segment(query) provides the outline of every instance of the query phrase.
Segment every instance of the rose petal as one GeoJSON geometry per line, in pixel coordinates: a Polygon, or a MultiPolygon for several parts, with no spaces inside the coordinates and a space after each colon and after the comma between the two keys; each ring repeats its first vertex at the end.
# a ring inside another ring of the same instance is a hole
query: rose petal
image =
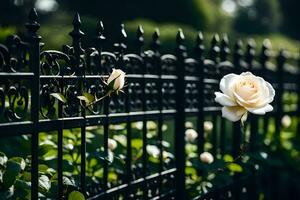
{"type": "Polygon", "coordinates": [[[248,72],[244,72],[239,75],[241,76],[254,76],[251,72],[247,71],[248,72]]]}
{"type": "Polygon", "coordinates": [[[269,104],[265,105],[264,107],[256,108],[246,108],[248,111],[254,114],[261,115],[263,115],[267,112],[269,112],[273,110],[273,107],[269,104]]]}
{"type": "Polygon", "coordinates": [[[233,101],[230,97],[224,94],[219,92],[215,92],[216,98],[215,96],[215,101],[223,106],[236,106],[237,104],[237,103],[233,101]]]}
{"type": "Polygon", "coordinates": [[[220,87],[220,89],[223,93],[231,98],[233,98],[233,93],[231,89],[232,85],[232,84],[236,79],[237,77],[238,79],[239,75],[231,73],[232,74],[229,74],[225,76],[221,79],[219,87],[220,87]]]}
{"type": "Polygon", "coordinates": [[[227,107],[226,106],[222,108],[222,117],[223,117],[233,122],[235,122],[241,119],[241,117],[248,111],[242,107],[239,106],[227,107]]]}
{"type": "Polygon", "coordinates": [[[267,88],[268,86],[269,94],[269,99],[267,103],[271,103],[274,99],[275,95],[275,91],[272,85],[268,82],[266,82],[267,88]]]}

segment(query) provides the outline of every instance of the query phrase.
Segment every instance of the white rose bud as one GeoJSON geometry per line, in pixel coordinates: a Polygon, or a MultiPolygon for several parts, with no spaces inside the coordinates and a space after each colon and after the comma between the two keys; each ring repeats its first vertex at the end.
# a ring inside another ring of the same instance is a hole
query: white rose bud
{"type": "Polygon", "coordinates": [[[281,120],[281,123],[284,128],[287,128],[291,125],[292,121],[291,117],[288,115],[284,115],[281,120]]]}
{"type": "Polygon", "coordinates": [[[116,149],[117,147],[117,142],[113,139],[108,138],[108,149],[112,151],[116,149]]]}
{"type": "Polygon", "coordinates": [[[205,121],[204,124],[204,131],[207,132],[211,132],[213,129],[213,123],[210,121],[205,121]]]}
{"type": "Polygon", "coordinates": [[[193,129],[187,129],[185,132],[185,137],[186,141],[191,142],[196,141],[194,140],[198,137],[198,133],[193,129]]]}
{"type": "Polygon", "coordinates": [[[107,83],[109,87],[112,91],[116,91],[117,92],[121,90],[124,86],[125,82],[125,72],[121,71],[123,70],[117,69],[113,69],[113,70],[107,81],[107,83]]]}
{"type": "Polygon", "coordinates": [[[219,103],[223,106],[222,111],[222,116],[227,119],[234,122],[242,119],[242,121],[246,120],[247,114],[248,112],[259,115],[263,115],[267,112],[273,111],[273,107],[269,104],[274,100],[275,91],[271,84],[267,82],[262,78],[254,75],[250,72],[244,72],[239,75],[231,73],[223,77],[220,83],[220,90],[223,92],[215,92],[215,101],[219,103]]]}
{"type": "Polygon", "coordinates": [[[210,164],[213,163],[214,159],[213,155],[211,153],[207,152],[204,152],[200,154],[200,160],[204,163],[210,164]]]}
{"type": "Polygon", "coordinates": [[[185,128],[193,128],[193,123],[189,121],[185,122],[185,128]]]}

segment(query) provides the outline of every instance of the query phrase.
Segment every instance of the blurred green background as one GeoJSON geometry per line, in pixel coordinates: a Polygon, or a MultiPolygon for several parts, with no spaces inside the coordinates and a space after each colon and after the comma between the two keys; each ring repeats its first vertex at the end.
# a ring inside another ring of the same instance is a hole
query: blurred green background
{"type": "Polygon", "coordinates": [[[300,29],[299,13],[300,1],[296,0],[108,0],[91,0],[87,1],[79,0],[6,0],[1,2],[0,13],[0,41],[3,41],[6,36],[17,31],[20,33],[24,32],[24,24],[27,19],[27,14],[31,7],[36,7],[40,16],[41,27],[40,32],[47,48],[61,49],[62,44],[70,43],[70,38],[68,34],[72,29],[72,17],[75,12],[80,12],[83,24],[82,28],[89,37],[85,37],[84,44],[89,45],[94,41],[92,39],[95,34],[96,25],[98,20],[103,20],[108,43],[115,41],[118,33],[120,23],[125,23],[127,32],[129,33],[129,40],[134,37],[137,25],[142,24],[145,31],[146,42],[150,41],[151,35],[156,27],[160,29],[162,41],[165,49],[173,48],[175,36],[179,26],[183,29],[187,39],[187,44],[193,45],[197,32],[202,31],[206,37],[210,38],[213,33],[228,34],[229,38],[238,38],[245,39],[251,37],[256,38],[259,48],[264,38],[270,38],[274,49],[284,48],[297,53],[299,49],[300,29]]]}

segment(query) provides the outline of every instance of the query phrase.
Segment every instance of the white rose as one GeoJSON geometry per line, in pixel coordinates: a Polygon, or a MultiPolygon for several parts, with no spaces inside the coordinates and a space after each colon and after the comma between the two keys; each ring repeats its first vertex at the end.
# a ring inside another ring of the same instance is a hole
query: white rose
{"type": "Polygon", "coordinates": [[[207,132],[211,132],[213,128],[213,123],[210,121],[204,121],[204,131],[207,132]]]}
{"type": "Polygon", "coordinates": [[[123,70],[117,69],[113,69],[113,70],[107,81],[107,83],[110,89],[114,91],[119,91],[124,87],[125,81],[125,72],[121,71],[123,70]]]}
{"type": "Polygon", "coordinates": [[[210,164],[214,161],[214,158],[212,154],[208,152],[204,152],[200,154],[200,160],[205,163],[210,164]]]}
{"type": "Polygon", "coordinates": [[[284,115],[281,120],[281,123],[284,128],[287,128],[291,125],[292,121],[291,117],[288,115],[284,115]]]}
{"type": "Polygon", "coordinates": [[[193,128],[193,123],[189,121],[185,122],[185,128],[193,128]]]}
{"type": "Polygon", "coordinates": [[[117,142],[113,139],[108,138],[108,149],[112,151],[116,149],[117,147],[117,142]]]}
{"type": "Polygon", "coordinates": [[[215,101],[219,103],[223,106],[222,111],[222,116],[227,119],[234,122],[240,120],[240,119],[245,120],[247,116],[248,111],[254,114],[262,115],[273,110],[273,108],[270,104],[274,99],[275,91],[271,84],[267,82],[262,78],[254,75],[250,72],[245,72],[239,75],[231,73],[223,77],[220,83],[220,90],[223,92],[215,92],[215,101]]]}
{"type": "Polygon", "coordinates": [[[198,133],[193,129],[187,129],[185,132],[185,137],[186,141],[191,142],[192,142],[198,137],[198,133]]]}

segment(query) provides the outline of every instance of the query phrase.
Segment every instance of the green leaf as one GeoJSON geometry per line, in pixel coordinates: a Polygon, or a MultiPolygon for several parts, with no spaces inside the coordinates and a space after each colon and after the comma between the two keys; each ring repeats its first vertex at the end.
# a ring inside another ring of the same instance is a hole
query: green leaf
{"type": "Polygon", "coordinates": [[[115,135],[114,134],[113,139],[120,143],[123,147],[126,147],[127,145],[127,139],[125,135],[115,135]]]}
{"type": "Polygon", "coordinates": [[[52,150],[56,150],[57,149],[57,145],[51,141],[47,141],[46,143],[46,141],[42,143],[39,145],[39,154],[40,156],[44,156],[46,154],[50,151],[52,150]]]}
{"type": "Polygon", "coordinates": [[[6,155],[2,152],[0,152],[0,166],[4,166],[6,163],[8,159],[7,159],[6,155]]]}
{"type": "Polygon", "coordinates": [[[57,150],[53,149],[50,150],[42,156],[42,159],[46,161],[56,159],[57,157],[57,150]]]}
{"type": "Polygon", "coordinates": [[[69,178],[65,176],[63,176],[63,185],[74,186],[75,186],[75,184],[74,180],[72,180],[69,178]]]}
{"type": "Polygon", "coordinates": [[[67,101],[63,94],[59,93],[51,93],[50,95],[60,101],[64,103],[68,102],[67,101]]]}
{"type": "Polygon", "coordinates": [[[234,172],[238,172],[239,173],[243,171],[243,169],[239,164],[233,163],[231,163],[227,166],[230,171],[234,172]]]}
{"type": "Polygon", "coordinates": [[[8,160],[14,161],[20,165],[22,171],[23,170],[24,170],[26,166],[25,160],[23,158],[19,157],[13,157],[8,160]]]}
{"type": "Polygon", "coordinates": [[[142,148],[143,144],[143,143],[142,139],[132,139],[131,142],[132,148],[138,149],[137,150],[142,148]]]}
{"type": "Polygon", "coordinates": [[[6,170],[3,175],[3,188],[6,189],[10,188],[15,182],[16,178],[19,174],[21,171],[21,165],[18,163],[14,161],[10,160],[7,161],[7,166],[6,170]]]}
{"type": "Polygon", "coordinates": [[[8,199],[13,196],[14,192],[14,187],[13,186],[8,189],[3,191],[1,189],[0,194],[0,199],[8,199]]]}
{"type": "Polygon", "coordinates": [[[108,175],[108,180],[109,182],[113,182],[118,180],[118,177],[116,173],[114,172],[109,172],[108,175]]]}
{"type": "Polygon", "coordinates": [[[49,190],[51,187],[51,183],[49,178],[47,178],[49,177],[45,175],[41,175],[39,178],[39,191],[41,192],[45,192],[49,191],[49,190]]]}
{"type": "Polygon", "coordinates": [[[226,162],[233,162],[234,160],[232,156],[228,154],[226,154],[223,156],[223,160],[226,162]]]}
{"type": "Polygon", "coordinates": [[[15,185],[14,185],[16,189],[30,190],[31,188],[31,182],[29,182],[22,180],[16,180],[15,185]]]}
{"type": "Polygon", "coordinates": [[[82,96],[77,96],[77,98],[81,100],[87,102],[85,103],[90,103],[94,101],[95,101],[95,96],[89,93],[85,92],[84,91],[82,96]]]}
{"type": "Polygon", "coordinates": [[[72,191],[68,196],[68,200],[85,200],[85,197],[84,196],[81,192],[77,191],[72,191]]]}

